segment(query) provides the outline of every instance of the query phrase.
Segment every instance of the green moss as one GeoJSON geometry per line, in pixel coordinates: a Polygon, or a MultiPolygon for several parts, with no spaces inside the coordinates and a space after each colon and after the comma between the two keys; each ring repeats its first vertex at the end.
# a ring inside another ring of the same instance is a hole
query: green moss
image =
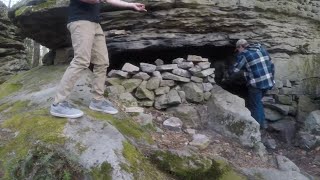
{"type": "Polygon", "coordinates": [[[144,129],[140,127],[140,125],[135,122],[131,119],[127,118],[121,119],[119,119],[111,115],[107,114],[99,113],[89,110],[84,110],[88,115],[98,120],[105,120],[109,122],[114,126],[124,135],[130,138],[134,138],[138,140],[144,140],[150,144],[153,144],[154,142],[151,137],[144,129]]]}
{"type": "Polygon", "coordinates": [[[202,174],[203,174],[209,170],[212,165],[212,161],[210,159],[198,157],[197,156],[183,157],[170,153],[170,152],[159,151],[152,155],[152,160],[157,164],[159,168],[164,170],[165,171],[172,173],[176,176],[182,179],[192,179],[196,177],[203,178],[202,174]]]}
{"type": "Polygon", "coordinates": [[[156,132],[156,130],[157,130],[153,124],[149,124],[142,126],[143,129],[147,131],[156,132]]]}
{"type": "Polygon", "coordinates": [[[124,80],[120,78],[108,78],[107,77],[106,82],[108,82],[108,84],[115,85],[121,85],[124,80]]]}
{"type": "Polygon", "coordinates": [[[13,169],[10,174],[10,179],[59,179],[64,180],[79,179],[83,179],[84,170],[73,158],[60,148],[55,146],[45,146],[37,144],[34,148],[29,151],[27,156],[16,164],[16,165],[13,169]]]}
{"type": "Polygon", "coordinates": [[[246,126],[245,123],[242,121],[238,121],[236,122],[232,122],[228,124],[226,125],[228,126],[226,126],[228,130],[234,133],[238,136],[244,135],[243,134],[246,126]]]}
{"type": "Polygon", "coordinates": [[[124,143],[123,141],[123,151],[122,153],[124,157],[125,157],[129,164],[121,164],[121,167],[128,172],[132,173],[134,177],[134,179],[141,180],[152,180],[150,179],[157,180],[164,180],[168,179],[165,175],[157,170],[134,146],[129,143],[130,142],[125,141],[124,143]]]}
{"type": "Polygon", "coordinates": [[[8,83],[7,82],[3,83],[0,87],[0,99],[9,95],[15,92],[16,92],[22,88],[22,84],[18,83],[8,83]]]}
{"type": "Polygon", "coordinates": [[[35,68],[18,76],[13,79],[13,81],[17,81],[23,84],[23,89],[32,92],[36,92],[40,90],[42,86],[47,85],[49,81],[50,82],[53,82],[53,80],[59,81],[61,79],[56,77],[58,76],[62,76],[67,66],[40,66],[42,67],[35,68]]]}
{"type": "Polygon", "coordinates": [[[28,6],[23,6],[16,10],[15,13],[15,17],[16,17],[20,16],[29,12],[34,12],[42,10],[48,8],[52,7],[56,4],[56,0],[47,0],[47,1],[40,3],[36,5],[28,6]]]}
{"type": "Polygon", "coordinates": [[[112,169],[112,167],[109,163],[105,162],[103,163],[102,163],[100,167],[96,167],[92,169],[91,173],[90,173],[93,179],[96,180],[112,180],[112,175],[111,175],[113,167],[112,169]]]}
{"type": "Polygon", "coordinates": [[[46,67],[40,66],[42,67],[35,68],[29,71],[21,73],[12,77],[6,82],[0,85],[0,99],[5,97],[16,92],[24,90],[25,91],[34,92],[39,91],[42,87],[43,86],[54,80],[58,81],[57,74],[62,75],[66,68],[66,66],[44,66],[46,67]]]}
{"type": "Polygon", "coordinates": [[[30,101],[18,101],[14,103],[7,103],[3,104],[0,106],[0,110],[2,117],[10,117],[16,114],[17,113],[21,113],[26,112],[27,108],[28,110],[28,105],[30,101]]]}
{"type": "Polygon", "coordinates": [[[194,155],[192,156],[185,156],[181,157],[175,154],[168,152],[159,151],[152,155],[153,160],[158,167],[174,175],[179,179],[188,180],[198,179],[205,180],[238,180],[245,179],[244,177],[233,171],[231,167],[224,161],[220,160],[212,160],[207,158],[194,155]]]}
{"type": "MultiPolygon", "coordinates": [[[[1,128],[8,128],[17,133],[15,137],[9,141],[5,143],[3,147],[0,147],[0,159],[3,160],[3,165],[5,169],[5,174],[8,178],[8,173],[12,168],[19,160],[24,158],[32,147],[35,142],[49,144],[53,144],[57,145],[60,144],[64,144],[65,139],[62,135],[63,129],[67,121],[66,119],[62,119],[54,118],[48,114],[47,110],[39,110],[34,112],[24,113],[17,113],[9,119],[4,122],[1,126],[1,128]]],[[[18,110],[18,108],[15,109],[18,110]]]]}
{"type": "Polygon", "coordinates": [[[20,8],[15,11],[15,17],[17,17],[24,13],[25,12],[29,11],[31,9],[32,8],[28,6],[24,6],[20,8]]]}
{"type": "Polygon", "coordinates": [[[104,95],[104,97],[108,98],[109,94],[106,90],[103,95],[104,95]]]}

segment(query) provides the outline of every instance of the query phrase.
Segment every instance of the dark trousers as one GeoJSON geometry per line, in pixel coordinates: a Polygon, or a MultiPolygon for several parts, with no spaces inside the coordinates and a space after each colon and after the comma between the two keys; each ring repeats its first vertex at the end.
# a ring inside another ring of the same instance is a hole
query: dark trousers
{"type": "Polygon", "coordinates": [[[262,101],[263,96],[266,94],[267,90],[265,89],[260,89],[249,86],[248,89],[248,109],[250,110],[251,114],[252,117],[259,123],[261,128],[264,128],[265,118],[264,110],[263,106],[262,101]]]}

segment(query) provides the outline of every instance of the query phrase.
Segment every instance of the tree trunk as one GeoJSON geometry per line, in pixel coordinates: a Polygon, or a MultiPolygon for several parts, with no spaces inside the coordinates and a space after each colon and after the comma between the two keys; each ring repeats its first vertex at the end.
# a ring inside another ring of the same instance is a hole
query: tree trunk
{"type": "Polygon", "coordinates": [[[34,42],[33,55],[33,59],[32,68],[39,66],[40,58],[40,44],[35,41],[34,42]]]}

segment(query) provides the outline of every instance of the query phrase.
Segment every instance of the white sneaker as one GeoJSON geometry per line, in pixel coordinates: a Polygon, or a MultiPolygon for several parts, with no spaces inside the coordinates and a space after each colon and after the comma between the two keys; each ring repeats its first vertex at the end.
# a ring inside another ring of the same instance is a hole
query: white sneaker
{"type": "Polygon", "coordinates": [[[114,108],[111,102],[107,100],[95,100],[93,99],[90,103],[89,108],[93,110],[106,113],[111,114],[117,114],[118,112],[118,110],[114,108]]]}
{"type": "Polygon", "coordinates": [[[58,117],[73,118],[78,118],[84,115],[84,113],[80,110],[73,107],[66,101],[62,101],[64,102],[58,103],[57,105],[53,105],[52,103],[50,111],[51,115],[58,117]]]}

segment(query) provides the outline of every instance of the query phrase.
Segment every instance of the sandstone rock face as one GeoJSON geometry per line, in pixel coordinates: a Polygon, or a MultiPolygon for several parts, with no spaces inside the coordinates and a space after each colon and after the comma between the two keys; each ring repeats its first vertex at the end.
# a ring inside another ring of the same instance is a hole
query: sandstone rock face
{"type": "Polygon", "coordinates": [[[1,2],[0,3],[0,83],[2,83],[8,79],[10,77],[15,74],[19,71],[26,70],[28,69],[28,65],[26,59],[26,55],[24,49],[25,49],[22,40],[19,36],[16,35],[16,29],[10,21],[8,17],[8,11],[6,6],[1,2]]]}
{"type": "MultiPolygon", "coordinates": [[[[319,76],[320,56],[319,44],[320,34],[319,22],[320,18],[319,1],[279,0],[272,0],[268,1],[262,0],[232,0],[228,1],[216,0],[209,1],[205,0],[187,1],[189,0],[167,1],[161,0],[156,2],[144,1],[149,13],[139,13],[131,11],[114,11],[115,9],[107,5],[103,8],[101,16],[101,25],[107,37],[107,44],[111,53],[136,50],[183,47],[187,46],[200,47],[205,45],[214,47],[225,46],[231,46],[236,39],[245,38],[253,42],[261,42],[266,45],[276,66],[276,78],[282,81],[288,79],[292,82],[297,82],[293,87],[315,96],[319,96],[319,78],[313,78],[319,76]]],[[[25,35],[34,39],[49,48],[54,49],[70,46],[70,38],[66,26],[66,21],[68,1],[64,0],[41,0],[37,1],[25,0],[14,7],[9,15],[21,29],[25,35]]]]}

